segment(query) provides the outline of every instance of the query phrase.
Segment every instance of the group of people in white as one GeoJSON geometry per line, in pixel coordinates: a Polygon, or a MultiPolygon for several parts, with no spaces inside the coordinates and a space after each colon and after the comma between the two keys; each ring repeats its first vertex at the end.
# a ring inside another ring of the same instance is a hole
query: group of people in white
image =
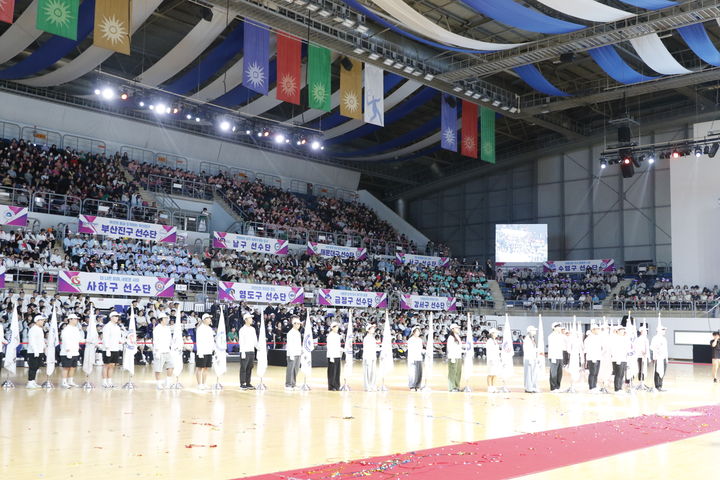
{"type": "MultiPolygon", "coordinates": [[[[564,370],[569,374],[570,384],[565,391],[576,392],[586,372],[589,392],[622,393],[633,387],[651,389],[644,384],[651,362],[654,366],[654,389],[663,392],[663,378],[667,368],[668,352],[665,328],[659,322],[654,337],[649,342],[646,325],[636,326],[631,316],[623,324],[592,323],[584,336],[580,323],[552,324],[545,349],[541,317],[537,327],[529,326],[523,341],[524,392],[537,394],[540,374],[549,366],[550,392],[559,392],[564,370]]],[[[45,325],[48,319],[43,313],[35,316],[27,338],[28,389],[42,388],[36,381],[38,371],[45,361],[49,379],[58,363],[61,369],[61,388],[79,387],[75,380],[75,372],[79,364],[87,376],[92,372],[96,351],[102,354],[102,387],[113,388],[115,367],[122,362],[124,370],[134,373],[134,354],[137,348],[134,311],[130,313],[128,328],[120,328],[120,313],[111,311],[99,337],[94,311],[90,316],[87,338],[78,324],[79,318],[74,312],[65,314],[63,331],[58,335],[57,315],[53,309],[47,335],[45,325]],[[54,357],[59,345],[59,359],[54,357]]],[[[429,389],[428,383],[435,362],[434,347],[437,343],[445,343],[448,390],[452,392],[470,391],[470,379],[473,375],[476,343],[473,339],[473,323],[469,314],[464,328],[458,323],[451,323],[447,338],[435,338],[433,315],[429,313],[424,335],[422,326],[414,326],[406,344],[407,356],[408,388],[413,391],[429,389]]],[[[152,332],[153,369],[158,389],[177,388],[179,372],[183,367],[181,352],[187,339],[182,334],[179,315],[171,326],[171,315],[163,313],[152,332]]],[[[362,380],[365,391],[385,390],[389,371],[394,368],[393,347],[394,336],[390,326],[390,317],[386,312],[381,343],[377,341],[375,323],[366,325],[362,338],[362,380]]],[[[222,309],[216,332],[211,314],[203,314],[196,331],[194,363],[198,390],[210,389],[207,383],[208,368],[214,367],[218,379],[226,370],[227,339],[222,309]]],[[[350,317],[343,336],[339,332],[340,323],[333,321],[329,324],[326,345],[328,391],[346,390],[352,378],[356,337],[350,317]]],[[[507,392],[512,373],[515,349],[508,319],[501,331],[492,327],[485,343],[487,389],[488,393],[507,392]]],[[[245,312],[238,338],[240,361],[240,389],[255,390],[250,378],[257,358],[260,386],[267,368],[267,342],[264,315],[260,315],[260,328],[256,330],[252,313],[245,312]]],[[[301,389],[306,389],[315,345],[309,310],[303,331],[300,316],[291,317],[292,329],[287,333],[285,389],[297,390],[297,373],[301,367],[306,377],[301,389]]],[[[9,341],[0,330],[4,345],[4,367],[14,375],[19,341],[17,309],[13,308],[9,341]]]]}

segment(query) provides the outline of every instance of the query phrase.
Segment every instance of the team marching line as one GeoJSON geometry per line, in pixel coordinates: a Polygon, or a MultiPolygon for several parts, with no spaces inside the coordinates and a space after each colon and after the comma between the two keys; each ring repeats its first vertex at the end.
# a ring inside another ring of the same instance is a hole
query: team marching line
{"type": "MultiPolygon", "coordinates": [[[[574,318],[570,324],[553,323],[545,350],[542,317],[538,315],[538,327],[529,326],[522,342],[525,393],[539,393],[539,376],[549,364],[550,392],[559,392],[564,370],[570,375],[570,386],[564,391],[577,392],[586,372],[589,393],[622,393],[634,390],[664,391],[663,382],[668,362],[666,331],[659,316],[653,338],[649,341],[647,324],[636,325],[629,312],[622,322],[591,323],[589,330],[583,335],[581,324],[574,318]],[[652,388],[645,383],[651,363],[654,371],[652,388]]],[[[130,312],[127,329],[120,322],[121,314],[112,310],[98,334],[98,316],[93,308],[90,312],[86,336],[79,324],[80,317],[73,312],[63,316],[64,327],[59,333],[57,309],[53,308],[49,320],[44,314],[35,315],[27,337],[28,390],[53,386],[50,379],[59,363],[62,388],[93,388],[88,379],[96,364],[96,356],[100,353],[102,360],[102,387],[114,388],[115,369],[119,364],[130,373],[130,380],[122,388],[134,388],[132,381],[138,347],[134,308],[130,312]],[[86,378],[82,386],[75,382],[76,369],[80,365],[86,378]],[[37,376],[45,363],[47,380],[43,385],[37,383],[37,376]]],[[[357,335],[353,330],[352,310],[350,311],[344,338],[339,332],[340,323],[334,321],[329,324],[326,345],[328,391],[349,390],[348,384],[354,374],[354,339],[362,335],[362,370],[363,386],[366,391],[386,390],[385,378],[395,366],[390,316],[386,311],[381,342],[376,339],[377,324],[369,323],[357,335]]],[[[414,391],[428,389],[428,379],[432,374],[435,344],[444,343],[446,347],[448,390],[452,392],[469,391],[475,365],[475,347],[482,344],[474,341],[471,317],[468,313],[465,332],[457,322],[450,324],[448,337],[436,343],[432,312],[424,329],[416,324],[412,329],[406,345],[408,381],[407,387],[414,391]]],[[[203,314],[196,330],[195,351],[195,374],[198,390],[221,389],[220,379],[227,370],[227,333],[223,309],[221,308],[217,329],[213,329],[213,315],[203,314]],[[215,384],[207,385],[208,371],[212,368],[217,380],[215,384]]],[[[162,314],[152,330],[152,365],[158,389],[181,388],[179,377],[183,367],[183,353],[186,343],[181,324],[181,312],[178,304],[173,325],[169,314],[162,314]]],[[[265,389],[262,380],[268,368],[265,319],[261,308],[259,329],[255,330],[253,314],[245,312],[238,336],[240,363],[240,388],[244,390],[265,389]],[[257,360],[257,387],[252,384],[252,374],[257,360]]],[[[312,373],[312,352],[315,347],[309,309],[304,324],[298,315],[292,316],[285,349],[287,358],[285,390],[309,389],[306,381],[312,373]],[[301,370],[305,380],[299,388],[297,378],[301,370]]],[[[508,316],[502,330],[491,328],[485,344],[487,389],[489,393],[508,392],[507,383],[512,373],[514,349],[508,316]]],[[[13,305],[9,339],[6,339],[0,323],[0,337],[4,345],[0,359],[8,374],[15,375],[20,339],[17,305],[13,305]]],[[[720,334],[715,333],[713,351],[720,350],[720,334]]],[[[2,387],[13,388],[12,382],[7,378],[2,387]]]]}

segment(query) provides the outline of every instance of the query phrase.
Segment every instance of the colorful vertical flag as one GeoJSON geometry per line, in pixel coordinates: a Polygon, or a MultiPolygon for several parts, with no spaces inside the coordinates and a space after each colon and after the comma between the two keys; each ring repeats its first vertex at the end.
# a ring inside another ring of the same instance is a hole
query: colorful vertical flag
{"type": "Polygon", "coordinates": [[[478,144],[477,140],[478,136],[478,108],[477,104],[463,100],[462,105],[462,115],[461,154],[473,158],[478,158],[478,144]]]}
{"type": "Polygon", "coordinates": [[[123,355],[122,368],[127,371],[128,371],[131,376],[134,376],[135,356],[137,349],[136,321],[134,311],[134,310],[131,306],[131,310],[126,339],[123,349],[123,355]]]}
{"type": "Polygon", "coordinates": [[[269,80],[269,46],[270,36],[269,27],[246,18],[244,32],[243,84],[247,88],[258,93],[266,95],[269,90],[268,86],[269,80]]]}
{"type": "Polygon", "coordinates": [[[131,35],[130,27],[131,9],[131,0],[95,0],[95,18],[93,38],[93,44],[98,47],[122,53],[126,55],[130,55],[131,35]]]}
{"type": "Polygon", "coordinates": [[[0,0],[0,22],[8,23],[12,24],[13,20],[14,8],[15,0],[0,0]]]}
{"type": "Polygon", "coordinates": [[[364,71],[364,86],[365,90],[364,103],[364,122],[380,126],[384,126],[384,73],[382,69],[376,66],[366,63],[364,71]]]}
{"type": "Polygon", "coordinates": [[[12,313],[10,325],[10,337],[6,348],[4,362],[4,368],[12,375],[16,375],[16,370],[17,350],[20,344],[20,336],[17,306],[17,304],[12,303],[12,313]]]}
{"type": "Polygon", "coordinates": [[[94,308],[91,308],[87,330],[82,368],[86,375],[90,375],[92,373],[95,362],[96,351],[99,340],[99,336],[97,330],[97,320],[94,308]]]}
{"type": "Polygon", "coordinates": [[[310,309],[306,309],[306,320],[303,333],[302,351],[300,361],[300,367],[305,379],[305,384],[306,384],[311,375],[312,369],[312,352],[314,349],[314,339],[312,335],[312,325],[310,315],[310,309]]]}
{"type": "Polygon", "coordinates": [[[393,340],[393,335],[390,326],[389,314],[387,310],[385,312],[385,320],[381,345],[379,363],[380,374],[382,375],[383,385],[388,374],[392,370],[394,366],[392,346],[393,340]]]}
{"type": "Polygon", "coordinates": [[[496,163],[495,125],[495,112],[488,108],[482,106],[480,110],[481,122],[481,160],[491,163],[496,163]]]}
{"type": "Polygon", "coordinates": [[[77,40],[78,23],[80,0],[38,0],[37,8],[36,29],[73,40],[77,40]]]}
{"type": "Polygon", "coordinates": [[[455,152],[457,152],[457,106],[455,97],[448,95],[443,95],[441,102],[441,148],[455,152]]]}
{"type": "Polygon", "coordinates": [[[362,69],[363,65],[362,62],[345,57],[340,66],[340,114],[347,117],[359,120],[363,120],[362,103],[362,69]]]}
{"type": "Polygon", "coordinates": [[[330,50],[316,45],[310,44],[308,48],[308,68],[307,79],[309,103],[309,107],[316,109],[327,111],[331,111],[331,55],[330,50]]]}
{"type": "Polygon", "coordinates": [[[277,83],[276,96],[277,100],[283,101],[297,105],[300,105],[301,77],[301,52],[302,44],[300,40],[285,33],[279,32],[277,35],[277,83]]]}

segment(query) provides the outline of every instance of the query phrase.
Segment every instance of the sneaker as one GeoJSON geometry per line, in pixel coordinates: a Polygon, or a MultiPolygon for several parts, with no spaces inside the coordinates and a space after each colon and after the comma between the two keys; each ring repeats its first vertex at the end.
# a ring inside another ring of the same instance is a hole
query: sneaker
{"type": "Polygon", "coordinates": [[[68,383],[62,383],[61,386],[61,388],[68,389],[72,388],[70,384],[68,383]]]}
{"type": "Polygon", "coordinates": [[[718,381],[717,378],[714,378],[713,381],[715,383],[719,382],[718,381]]]}
{"type": "Polygon", "coordinates": [[[285,386],[285,390],[288,391],[294,391],[295,389],[295,387],[289,386],[285,386]]]}
{"type": "Polygon", "coordinates": [[[245,389],[250,390],[256,390],[256,387],[255,387],[250,384],[249,384],[245,386],[245,389]]]}
{"type": "Polygon", "coordinates": [[[72,387],[79,387],[79,385],[78,385],[72,380],[67,383],[72,387]]]}
{"type": "Polygon", "coordinates": [[[156,388],[158,389],[156,390],[163,390],[165,389],[165,385],[162,383],[158,383],[156,388]]]}
{"type": "Polygon", "coordinates": [[[36,389],[41,388],[40,385],[38,385],[34,380],[32,381],[28,381],[26,385],[26,388],[31,389],[36,389]]]}

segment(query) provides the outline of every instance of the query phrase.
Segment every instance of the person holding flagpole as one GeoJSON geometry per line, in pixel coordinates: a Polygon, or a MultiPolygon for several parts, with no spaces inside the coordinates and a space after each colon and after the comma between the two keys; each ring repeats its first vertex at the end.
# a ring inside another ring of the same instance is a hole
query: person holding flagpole
{"type": "Polygon", "coordinates": [[[327,336],[327,351],[328,365],[327,369],[328,389],[330,391],[339,391],[341,386],[340,383],[340,378],[342,354],[341,337],[338,332],[339,328],[339,324],[333,321],[330,325],[330,331],[327,336]]]}
{"type": "Polygon", "coordinates": [[[524,387],[526,393],[538,393],[538,388],[537,384],[538,360],[537,329],[535,326],[531,325],[527,327],[526,334],[523,340],[523,356],[524,378],[524,387]]]}
{"type": "Polygon", "coordinates": [[[389,314],[387,310],[385,312],[385,320],[383,332],[383,336],[380,349],[379,368],[380,373],[382,376],[382,383],[380,389],[382,391],[386,391],[388,390],[385,384],[386,377],[394,367],[393,351],[392,346],[394,337],[391,330],[390,325],[389,314]]]}
{"type": "Polygon", "coordinates": [[[362,355],[364,379],[364,385],[365,391],[372,392],[376,390],[376,376],[377,354],[378,349],[375,334],[376,328],[374,324],[369,324],[367,327],[367,332],[363,339],[363,351],[362,355]]]}
{"type": "Polygon", "coordinates": [[[410,391],[418,391],[422,385],[423,361],[423,354],[424,352],[420,326],[415,326],[412,330],[409,338],[407,342],[407,356],[409,384],[410,391]]]}
{"type": "Polygon", "coordinates": [[[296,389],[296,379],[302,351],[302,341],[300,331],[301,322],[298,316],[295,315],[291,317],[292,326],[291,330],[287,333],[286,344],[286,353],[287,361],[285,385],[286,390],[290,390],[291,391],[296,389]]]}
{"type": "Polygon", "coordinates": [[[255,352],[258,342],[258,335],[253,326],[254,319],[252,314],[248,312],[243,315],[244,326],[239,329],[239,350],[241,359],[240,362],[240,389],[245,390],[255,390],[255,388],[251,383],[251,376],[255,358],[255,352]]]}
{"type": "Polygon", "coordinates": [[[314,349],[314,342],[310,312],[310,309],[306,309],[306,320],[303,332],[302,349],[300,361],[300,365],[303,376],[303,384],[301,388],[302,390],[307,391],[311,389],[308,384],[308,380],[311,376],[312,370],[312,352],[314,349]]]}
{"type": "Polygon", "coordinates": [[[74,381],[74,372],[80,357],[80,344],[83,340],[83,335],[81,331],[78,327],[78,316],[73,313],[66,316],[68,323],[62,331],[61,336],[60,360],[62,381],[61,386],[66,389],[79,386],[74,381]]]}
{"type": "Polygon", "coordinates": [[[198,389],[203,390],[207,389],[206,381],[207,377],[207,371],[212,365],[213,354],[215,350],[215,337],[211,326],[212,320],[212,315],[206,313],[202,315],[200,324],[196,330],[196,352],[195,371],[198,389]]]}
{"type": "Polygon", "coordinates": [[[448,388],[450,392],[459,392],[462,373],[462,341],[460,335],[460,326],[454,323],[450,325],[450,333],[447,339],[448,379],[448,388]]]}
{"type": "Polygon", "coordinates": [[[43,315],[36,315],[33,320],[33,326],[29,329],[28,336],[27,352],[28,358],[28,377],[27,388],[32,389],[42,388],[36,381],[37,372],[41,366],[44,359],[46,346],[44,330],[43,330],[46,319],[43,315]]]}
{"type": "Polygon", "coordinates": [[[112,380],[115,367],[119,362],[122,343],[122,337],[120,328],[118,324],[120,316],[116,311],[112,311],[109,315],[109,321],[104,326],[102,330],[103,358],[103,363],[102,376],[104,388],[114,388],[112,380]]]}
{"type": "Polygon", "coordinates": [[[512,375],[513,369],[514,346],[512,339],[512,332],[508,315],[506,313],[505,318],[505,322],[503,328],[501,348],[500,357],[501,355],[501,377],[503,385],[500,387],[500,391],[504,393],[509,393],[510,391],[506,384],[512,375]]]}
{"type": "Polygon", "coordinates": [[[559,391],[562,379],[562,370],[563,356],[565,341],[565,336],[561,333],[562,329],[562,326],[560,322],[554,322],[552,325],[552,332],[548,337],[548,357],[550,361],[550,367],[549,380],[551,392],[559,391]]]}
{"type": "Polygon", "coordinates": [[[474,356],[475,356],[474,341],[471,317],[469,311],[467,314],[467,322],[464,349],[464,354],[463,363],[464,361],[463,371],[465,374],[465,381],[466,385],[464,389],[465,392],[471,392],[470,385],[470,379],[472,375],[474,356]]]}
{"type": "Polygon", "coordinates": [[[348,382],[352,375],[354,356],[354,350],[353,346],[354,338],[353,313],[351,308],[348,313],[348,323],[346,333],[344,349],[345,357],[344,379],[344,383],[340,390],[349,391],[350,389],[348,382]]]}
{"type": "Polygon", "coordinates": [[[88,389],[93,388],[93,385],[89,382],[88,377],[92,373],[95,362],[96,352],[97,346],[99,342],[99,336],[97,330],[97,320],[94,308],[91,306],[85,341],[85,348],[83,354],[83,358],[82,369],[86,376],[86,381],[82,384],[83,388],[88,389]]]}
{"type": "Polygon", "coordinates": [[[170,317],[166,314],[161,314],[160,321],[153,329],[152,334],[153,358],[153,368],[158,390],[166,389],[170,387],[173,373],[173,360],[171,351],[172,341],[172,330],[169,325],[170,317]],[[164,371],[165,377],[161,378],[164,371]]]}
{"type": "Polygon", "coordinates": [[[123,347],[123,352],[122,369],[129,373],[129,380],[121,387],[124,389],[134,389],[135,387],[132,381],[134,375],[135,365],[135,355],[138,349],[137,344],[136,322],[135,318],[134,307],[131,306],[127,332],[123,347]]]}
{"type": "Polygon", "coordinates": [[[637,356],[639,389],[648,390],[649,388],[646,384],[646,379],[650,354],[650,347],[647,332],[647,326],[644,324],[638,328],[638,335],[635,342],[635,351],[637,356]]]}
{"type": "Polygon", "coordinates": [[[600,326],[592,322],[590,329],[584,341],[585,364],[588,370],[588,388],[591,393],[598,393],[599,391],[597,386],[600,367],[602,360],[602,339],[600,335],[600,326]]]}
{"type": "Polygon", "coordinates": [[[431,389],[428,383],[432,375],[434,358],[434,316],[431,311],[428,316],[428,322],[426,346],[426,350],[423,368],[423,375],[424,377],[422,390],[426,392],[430,391],[431,389]]]}
{"type": "Polygon", "coordinates": [[[658,319],[658,325],[656,333],[650,344],[650,348],[655,367],[654,379],[655,391],[662,392],[666,391],[663,387],[663,382],[667,367],[668,357],[668,349],[667,340],[665,336],[667,329],[660,323],[660,319],[658,319]]]}
{"type": "MultiPolygon", "coordinates": [[[[18,319],[17,304],[12,302],[12,312],[10,326],[10,339],[6,347],[5,355],[3,363],[4,368],[13,376],[16,374],[17,350],[20,343],[19,320],[18,319]]],[[[8,379],[2,384],[3,387],[10,388],[14,388],[14,383],[8,379]]]]}
{"type": "Polygon", "coordinates": [[[168,388],[183,389],[182,385],[179,381],[179,377],[183,369],[183,353],[185,345],[185,341],[182,330],[181,315],[181,305],[178,301],[175,308],[175,322],[172,328],[171,355],[171,366],[172,368],[171,375],[174,374],[176,383],[168,388]]]}
{"type": "Polygon", "coordinates": [[[496,339],[499,333],[499,332],[496,328],[492,328],[488,331],[489,335],[486,341],[487,376],[488,393],[494,393],[498,391],[495,386],[495,381],[496,377],[502,374],[502,365],[500,348],[496,339]]]}
{"type": "Polygon", "coordinates": [[[266,390],[267,388],[263,382],[263,378],[267,370],[268,365],[267,352],[267,334],[265,320],[265,314],[264,310],[260,310],[260,328],[258,333],[257,346],[257,374],[259,378],[257,389],[260,390],[266,390]]]}
{"type": "Polygon", "coordinates": [[[226,327],[223,307],[220,305],[220,314],[215,339],[214,358],[212,361],[212,366],[216,376],[216,383],[214,388],[218,390],[222,389],[222,385],[220,382],[220,377],[227,371],[227,340],[226,327]]]}

